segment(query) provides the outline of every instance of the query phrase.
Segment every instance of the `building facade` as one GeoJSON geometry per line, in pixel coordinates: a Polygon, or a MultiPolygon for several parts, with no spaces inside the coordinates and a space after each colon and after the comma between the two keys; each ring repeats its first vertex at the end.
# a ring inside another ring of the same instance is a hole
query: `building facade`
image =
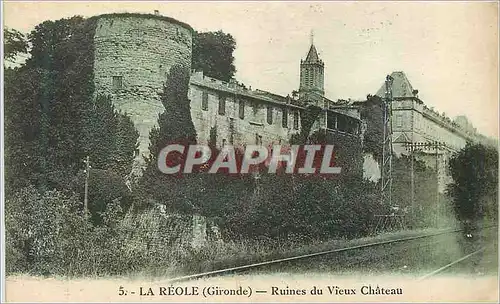
{"type": "MultiPolygon", "coordinates": [[[[418,98],[418,91],[414,89],[404,72],[398,71],[391,74],[393,79],[392,88],[393,101],[392,106],[392,130],[393,150],[396,155],[408,155],[412,154],[436,170],[438,178],[438,191],[443,194],[447,184],[452,181],[447,169],[449,160],[453,153],[463,148],[468,142],[473,143],[491,144],[491,141],[476,132],[465,116],[460,116],[453,120],[446,116],[426,106],[423,101],[418,98]]],[[[385,98],[385,83],[376,94],[380,97],[385,98]]]]}
{"type": "MultiPolygon", "coordinates": [[[[191,105],[191,115],[200,143],[206,143],[215,138],[217,146],[231,145],[240,146],[257,144],[268,146],[289,144],[293,135],[306,131],[310,134],[319,130],[324,132],[333,144],[339,149],[337,155],[341,158],[352,153],[341,150],[348,146],[354,146],[358,158],[364,158],[361,154],[365,125],[360,118],[359,107],[333,101],[324,97],[324,82],[325,66],[312,42],[304,61],[300,59],[300,77],[298,85],[298,96],[282,96],[268,92],[247,88],[235,81],[226,82],[206,76],[201,71],[191,71],[192,42],[193,29],[189,25],[168,17],[143,14],[110,14],[93,17],[97,20],[94,38],[94,59],[93,68],[96,93],[110,95],[117,110],[128,113],[139,133],[139,144],[134,165],[134,174],[139,175],[144,165],[144,158],[149,152],[149,132],[157,123],[158,115],[165,110],[160,100],[160,94],[169,75],[170,68],[175,65],[182,66],[191,72],[188,95],[191,105]],[[316,114],[312,122],[305,121],[312,108],[316,114]]],[[[464,147],[467,142],[487,142],[486,138],[478,134],[464,116],[453,120],[428,108],[418,97],[418,93],[412,86],[403,72],[393,72],[393,101],[392,110],[393,148],[396,155],[411,154],[417,155],[438,172],[440,193],[450,180],[446,169],[448,160],[452,153],[464,147]]],[[[375,95],[385,97],[385,84],[375,95]]]]}
{"type": "MultiPolygon", "coordinates": [[[[235,81],[227,82],[205,76],[203,72],[191,71],[188,94],[191,107],[191,115],[197,134],[199,143],[207,143],[215,136],[216,146],[228,145],[241,146],[254,144],[268,146],[289,144],[291,137],[304,131],[303,116],[312,107],[316,108],[314,121],[307,126],[308,132],[322,130],[334,138],[339,149],[347,142],[361,147],[363,134],[362,122],[357,109],[338,108],[332,107],[333,102],[324,97],[324,65],[317,52],[312,44],[305,60],[300,61],[301,72],[298,99],[259,90],[248,89],[235,81]]],[[[149,132],[157,123],[158,115],[165,110],[159,98],[172,66],[179,65],[191,70],[192,42],[192,28],[188,25],[170,18],[158,15],[119,14],[97,16],[97,25],[94,37],[95,50],[94,61],[94,81],[97,94],[111,95],[113,103],[118,110],[129,114],[139,132],[139,145],[134,165],[134,174],[139,176],[145,164],[143,158],[149,154],[149,132]]],[[[349,155],[338,150],[340,155],[349,155]]]]}

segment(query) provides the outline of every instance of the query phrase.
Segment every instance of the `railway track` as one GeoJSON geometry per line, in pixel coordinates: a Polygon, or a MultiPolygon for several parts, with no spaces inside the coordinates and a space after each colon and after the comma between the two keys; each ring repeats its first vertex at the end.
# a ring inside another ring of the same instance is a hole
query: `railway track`
{"type": "MultiPolygon", "coordinates": [[[[200,273],[170,279],[169,282],[178,282],[191,280],[227,274],[231,273],[240,272],[257,269],[261,267],[281,264],[289,262],[311,259],[311,258],[324,256],[366,248],[393,244],[440,236],[450,234],[461,232],[464,230],[462,229],[447,229],[438,232],[389,240],[380,241],[352,246],[334,249],[313,253],[278,259],[245,265],[200,273]]],[[[482,250],[479,250],[460,259],[438,269],[421,278],[422,279],[432,276],[480,252],[482,250]]],[[[485,230],[498,227],[496,226],[488,226],[481,229],[485,230]]],[[[434,243],[427,244],[432,246],[434,243]]]]}
{"type": "Polygon", "coordinates": [[[483,246],[483,247],[475,251],[449,263],[421,277],[417,280],[421,281],[425,280],[436,275],[445,271],[459,264],[480,253],[485,251],[487,247],[488,246],[483,246]]]}

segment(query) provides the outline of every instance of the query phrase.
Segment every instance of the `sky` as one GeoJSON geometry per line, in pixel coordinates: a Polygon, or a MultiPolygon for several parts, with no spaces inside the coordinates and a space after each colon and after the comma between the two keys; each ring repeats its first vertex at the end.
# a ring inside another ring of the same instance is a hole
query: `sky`
{"type": "Polygon", "coordinates": [[[78,15],[87,17],[104,13],[125,12],[152,13],[157,10],[162,14],[190,24],[196,31],[210,31],[221,30],[232,35],[236,39],[237,47],[234,53],[237,80],[253,88],[286,95],[299,88],[299,59],[304,59],[310,46],[312,30],[314,43],[325,66],[325,96],[333,100],[342,99],[363,99],[368,94],[375,94],[385,80],[385,76],[393,71],[404,71],[414,88],[419,90],[419,96],[427,105],[452,118],[458,115],[466,115],[480,133],[498,138],[499,95],[498,40],[498,3],[473,1],[467,2],[367,2],[343,2],[339,1],[319,2],[197,2],[193,1],[177,2],[61,2],[63,1],[23,2],[4,2],[4,26],[28,33],[40,22],[78,15]]]}

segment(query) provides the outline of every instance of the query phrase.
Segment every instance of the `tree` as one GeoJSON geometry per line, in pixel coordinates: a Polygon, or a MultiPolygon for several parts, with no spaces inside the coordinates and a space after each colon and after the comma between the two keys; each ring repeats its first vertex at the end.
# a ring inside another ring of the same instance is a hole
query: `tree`
{"type": "Polygon", "coordinates": [[[83,167],[81,161],[85,152],[82,147],[88,140],[84,137],[85,117],[91,105],[93,90],[89,70],[81,67],[88,65],[87,59],[93,56],[85,46],[87,41],[80,39],[83,33],[76,34],[74,23],[81,22],[81,18],[76,17],[69,19],[63,19],[56,21],[47,21],[37,26],[28,36],[31,44],[30,57],[24,65],[10,72],[5,81],[6,92],[5,101],[6,133],[6,155],[9,159],[6,163],[6,171],[9,171],[9,184],[23,185],[12,179],[18,176],[25,182],[32,183],[40,188],[50,189],[58,186],[68,180],[68,174],[76,173],[79,167],[83,167]],[[19,176],[16,169],[20,169],[23,176],[19,176]]]}
{"type": "Polygon", "coordinates": [[[383,113],[384,107],[382,99],[376,95],[368,95],[366,100],[361,108],[361,119],[367,123],[366,130],[364,135],[363,152],[372,154],[377,162],[381,164],[382,158],[383,128],[383,113]]]}
{"type": "Polygon", "coordinates": [[[87,120],[89,128],[85,129],[90,133],[87,136],[89,139],[85,149],[87,155],[89,155],[94,169],[110,169],[122,177],[128,175],[131,171],[135,151],[138,145],[137,140],[139,136],[138,132],[135,128],[129,116],[116,110],[109,96],[104,96],[100,95],[92,102],[92,106],[88,113],[87,120]],[[99,133],[99,136],[94,136],[99,133]]]}
{"type": "Polygon", "coordinates": [[[146,159],[146,166],[140,181],[139,180],[140,191],[144,191],[147,196],[151,197],[158,202],[166,205],[169,209],[181,212],[193,212],[197,211],[195,193],[199,190],[200,184],[195,182],[192,175],[188,174],[180,175],[168,175],[160,172],[157,166],[158,160],[158,155],[161,149],[170,144],[180,144],[186,147],[184,154],[180,155],[178,160],[180,164],[184,163],[188,146],[196,144],[196,131],[191,117],[190,102],[187,96],[189,83],[189,71],[184,67],[179,65],[175,65],[171,67],[161,96],[161,100],[166,110],[158,116],[158,127],[153,128],[150,132],[150,138],[149,155],[146,159]]]}
{"type": "Polygon", "coordinates": [[[84,34],[83,27],[88,24],[82,16],[75,16],[70,18],[65,18],[54,21],[50,20],[45,21],[37,25],[33,31],[28,35],[28,39],[32,46],[30,53],[32,55],[26,64],[32,67],[39,67],[52,70],[63,70],[73,63],[81,52],[78,52],[78,46],[83,48],[87,47],[88,41],[75,39],[76,38],[82,38],[81,35],[84,34]],[[73,53],[65,50],[69,47],[75,48],[73,53]],[[75,34],[79,36],[75,38],[75,34]]]}
{"type": "Polygon", "coordinates": [[[496,222],[497,218],[498,208],[497,192],[498,186],[498,151],[494,148],[484,146],[480,144],[468,144],[452,157],[449,162],[449,167],[453,181],[448,187],[447,191],[453,200],[454,209],[457,217],[462,223],[466,223],[474,225],[480,224],[484,220],[489,220],[496,222]]]}
{"type": "Polygon", "coordinates": [[[13,62],[18,54],[27,53],[28,49],[28,43],[26,38],[24,34],[14,29],[4,28],[4,60],[8,61],[13,62]]]}
{"type": "Polygon", "coordinates": [[[42,126],[43,123],[40,109],[36,96],[40,93],[39,84],[44,71],[19,68],[5,70],[4,84],[5,82],[4,96],[5,124],[4,122],[5,134],[5,190],[8,192],[13,189],[24,187],[32,183],[36,183],[38,173],[41,171],[44,164],[43,159],[42,147],[39,140],[41,133],[45,130],[42,126]]]}
{"type": "Polygon", "coordinates": [[[54,21],[46,21],[37,26],[29,35],[31,45],[30,58],[22,67],[6,71],[5,84],[5,123],[6,183],[10,189],[18,189],[31,184],[42,190],[57,188],[61,190],[70,188],[70,182],[77,173],[84,168],[83,158],[90,156],[94,169],[111,170],[122,177],[129,173],[134,155],[138,134],[131,120],[126,115],[115,110],[109,97],[99,96],[94,100],[93,67],[94,54],[93,39],[95,31],[95,21],[76,17],[54,21]]]}
{"type": "Polygon", "coordinates": [[[234,64],[233,52],[236,47],[236,42],[232,36],[221,31],[215,32],[195,32],[193,39],[192,69],[201,70],[208,76],[225,81],[229,81],[234,75],[236,71],[234,64]]]}

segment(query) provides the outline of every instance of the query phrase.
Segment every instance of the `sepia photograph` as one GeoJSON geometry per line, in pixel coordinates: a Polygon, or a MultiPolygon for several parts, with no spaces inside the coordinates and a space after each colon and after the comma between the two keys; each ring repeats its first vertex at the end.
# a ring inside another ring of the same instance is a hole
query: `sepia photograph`
{"type": "Polygon", "coordinates": [[[473,302],[499,303],[498,265],[499,1],[4,1],[2,5],[1,192],[1,302],[60,303],[178,302],[343,303],[473,302]]]}

